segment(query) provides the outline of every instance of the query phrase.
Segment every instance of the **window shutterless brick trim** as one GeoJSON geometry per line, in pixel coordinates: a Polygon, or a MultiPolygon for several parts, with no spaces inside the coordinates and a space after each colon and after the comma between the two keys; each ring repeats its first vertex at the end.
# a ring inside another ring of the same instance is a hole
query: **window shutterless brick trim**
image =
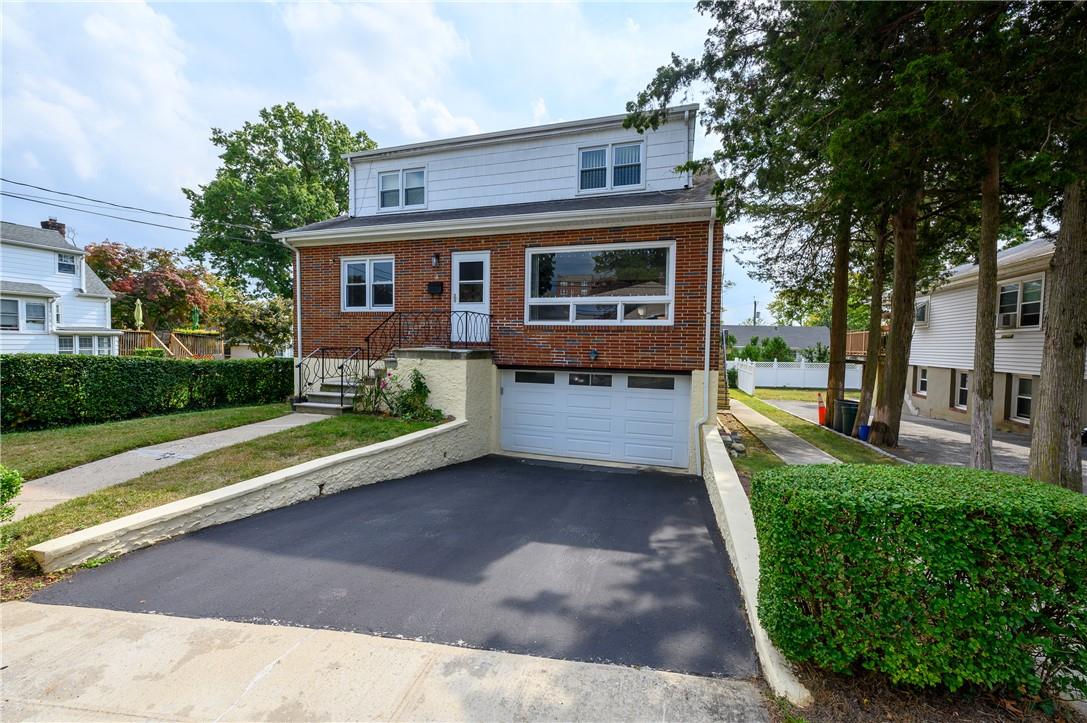
{"type": "MultiPolygon", "coordinates": [[[[551,231],[461,238],[329,245],[300,248],[303,355],[320,346],[361,346],[367,336],[390,312],[340,312],[340,258],[354,256],[393,255],[395,259],[395,307],[397,311],[445,311],[451,309],[451,253],[457,251],[490,251],[491,348],[498,366],[530,366],[675,371],[702,369],[708,221],[619,228],[551,231]],[[646,241],[675,240],[676,247],[673,325],[667,326],[553,326],[524,324],[525,248],[534,247],[646,241]],[[443,281],[443,294],[432,297],[425,288],[430,281],[443,281]],[[434,253],[440,254],[438,267],[431,266],[434,253]],[[594,363],[589,360],[590,349],[599,353],[594,363]]],[[[719,364],[721,261],[721,226],[715,226],[711,346],[711,370],[719,364]]]]}

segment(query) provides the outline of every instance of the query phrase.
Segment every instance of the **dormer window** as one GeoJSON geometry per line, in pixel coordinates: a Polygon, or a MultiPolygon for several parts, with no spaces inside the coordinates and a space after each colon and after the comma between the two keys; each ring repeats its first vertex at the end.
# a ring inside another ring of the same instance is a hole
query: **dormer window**
{"type": "Polygon", "coordinates": [[[57,272],[67,274],[74,275],[77,273],[76,264],[76,259],[75,255],[69,254],[57,253],[57,272]]]}
{"type": "Polygon", "coordinates": [[[579,149],[578,175],[578,192],[594,192],[642,188],[644,184],[643,164],[644,160],[643,143],[640,141],[631,143],[620,143],[579,149]]]}
{"type": "Polygon", "coordinates": [[[425,191],[425,168],[414,168],[387,172],[379,174],[379,203],[382,210],[402,208],[410,209],[424,207],[426,202],[425,191]]]}

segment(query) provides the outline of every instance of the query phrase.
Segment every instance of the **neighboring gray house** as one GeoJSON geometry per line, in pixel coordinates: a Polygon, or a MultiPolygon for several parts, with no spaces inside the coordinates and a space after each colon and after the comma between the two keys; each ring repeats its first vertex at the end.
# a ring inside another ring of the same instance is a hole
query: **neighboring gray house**
{"type": "Polygon", "coordinates": [[[725,333],[732,335],[736,340],[735,346],[737,349],[747,345],[752,338],[756,337],[760,340],[767,338],[782,337],[791,350],[798,352],[804,349],[814,347],[818,344],[829,347],[829,328],[824,326],[753,325],[729,325],[722,327],[725,333]]]}
{"type": "Polygon", "coordinates": [[[122,332],[111,329],[110,303],[114,295],[84,261],[84,252],[65,237],[65,224],[50,219],[41,223],[41,228],[5,222],[0,226],[0,353],[90,354],[110,355],[118,352],[117,338],[122,332]]]}

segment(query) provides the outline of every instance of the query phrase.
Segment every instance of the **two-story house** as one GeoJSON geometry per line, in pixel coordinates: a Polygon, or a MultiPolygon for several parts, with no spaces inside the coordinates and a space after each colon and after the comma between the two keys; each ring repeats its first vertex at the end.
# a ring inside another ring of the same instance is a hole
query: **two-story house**
{"type": "MultiPolygon", "coordinates": [[[[993,407],[994,427],[1011,430],[1028,428],[1033,412],[1033,400],[1038,384],[1044,345],[1042,321],[1045,316],[1045,286],[1054,245],[1048,240],[1034,240],[998,253],[994,392],[993,407]]],[[[917,297],[906,406],[909,411],[925,416],[969,423],[970,391],[974,351],[978,267],[968,264],[953,269],[948,279],[930,294],[917,297]]],[[[1087,397],[1085,393],[1082,417],[1087,424],[1087,397]]]]}
{"type": "Polygon", "coordinates": [[[117,353],[119,331],[112,330],[110,305],[113,294],[85,262],[83,251],[65,237],[65,224],[50,219],[42,222],[40,228],[5,222],[0,227],[0,353],[24,353],[108,355],[117,353]]]}
{"type": "MultiPolygon", "coordinates": [[[[358,152],[348,155],[350,195],[349,214],[279,234],[295,252],[297,352],[300,361],[320,357],[326,349],[352,349],[372,359],[409,346],[486,348],[495,367],[494,448],[502,451],[680,467],[697,465],[698,424],[712,417],[716,403],[722,230],[716,226],[711,178],[675,170],[693,157],[697,105],[673,108],[665,125],[644,134],[623,127],[623,114],[358,152]]],[[[300,379],[303,394],[319,393],[309,379],[300,379]]]]}

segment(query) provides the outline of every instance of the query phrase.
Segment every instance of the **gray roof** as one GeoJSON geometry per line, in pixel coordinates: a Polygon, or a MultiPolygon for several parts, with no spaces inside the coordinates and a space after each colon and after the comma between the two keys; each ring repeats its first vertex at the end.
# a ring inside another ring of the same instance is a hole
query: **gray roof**
{"type": "Polygon", "coordinates": [[[829,328],[824,326],[750,325],[728,325],[723,327],[727,333],[735,337],[737,348],[744,346],[754,337],[758,337],[760,341],[765,338],[782,337],[791,349],[803,349],[814,347],[818,343],[829,346],[829,328]]]}
{"type": "Polygon", "coordinates": [[[55,298],[59,297],[59,294],[39,284],[4,280],[0,280],[0,293],[38,297],[55,298]]]}
{"type": "Polygon", "coordinates": [[[717,178],[715,173],[695,175],[691,187],[681,189],[613,195],[589,196],[548,201],[461,208],[444,210],[378,214],[352,217],[343,216],[310,224],[283,232],[287,234],[305,232],[377,227],[392,225],[493,217],[572,211],[587,211],[623,208],[666,208],[672,205],[713,201],[713,185],[717,178]]]}
{"type": "Polygon", "coordinates": [[[4,221],[0,223],[0,240],[45,247],[71,252],[82,253],[80,249],[55,230],[49,230],[4,221]]]}
{"type": "Polygon", "coordinates": [[[109,289],[88,264],[84,265],[86,287],[83,291],[84,295],[115,298],[115,294],[109,289]]]}
{"type": "MultiPolygon", "coordinates": [[[[1022,262],[1035,258],[1046,258],[1054,252],[1054,242],[1048,239],[1039,238],[998,252],[997,261],[998,268],[1022,262]]],[[[977,272],[978,264],[967,263],[953,268],[948,279],[950,281],[963,276],[972,275],[977,272]]]]}

